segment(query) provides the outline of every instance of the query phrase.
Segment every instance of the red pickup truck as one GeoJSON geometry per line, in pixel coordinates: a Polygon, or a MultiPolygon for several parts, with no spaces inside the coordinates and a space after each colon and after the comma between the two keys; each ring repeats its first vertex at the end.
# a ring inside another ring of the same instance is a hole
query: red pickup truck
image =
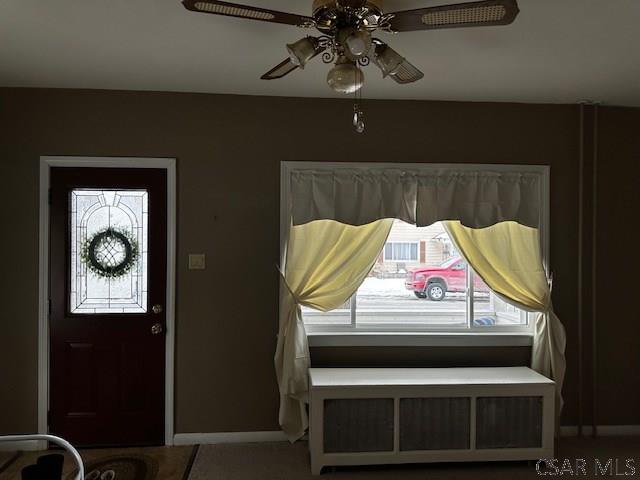
{"type": "MultiPolygon", "coordinates": [[[[466,272],[467,264],[465,260],[460,257],[453,257],[443,263],[442,265],[433,267],[422,267],[408,271],[405,283],[405,288],[413,291],[417,298],[428,298],[433,301],[440,301],[444,299],[447,292],[464,292],[466,289],[466,272]]],[[[488,292],[489,290],[487,286],[478,275],[474,275],[474,292],[488,292]]]]}

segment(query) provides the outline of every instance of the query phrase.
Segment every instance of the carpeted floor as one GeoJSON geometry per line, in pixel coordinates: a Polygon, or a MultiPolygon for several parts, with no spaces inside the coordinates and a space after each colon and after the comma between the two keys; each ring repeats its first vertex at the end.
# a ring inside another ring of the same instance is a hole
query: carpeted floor
{"type": "MultiPolygon", "coordinates": [[[[146,466],[138,471],[146,470],[147,476],[139,476],[140,480],[215,480],[317,480],[310,472],[308,451],[306,442],[299,442],[293,445],[286,443],[271,443],[208,445],[198,447],[167,447],[83,450],[82,455],[86,465],[90,467],[105,462],[117,462],[124,457],[144,459],[146,466]]],[[[640,437],[603,437],[598,439],[584,438],[563,438],[557,456],[560,461],[557,467],[566,469],[548,477],[614,478],[640,479],[640,437]],[[612,458],[611,469],[604,474],[597,470],[595,458],[603,465],[612,458]],[[586,476],[576,470],[576,459],[584,459],[586,476]],[[569,460],[574,476],[562,462],[565,458],[569,460]],[[632,470],[625,462],[632,459],[632,470]]],[[[540,478],[534,462],[489,462],[483,463],[435,464],[412,465],[324,468],[322,477],[340,480],[423,480],[429,478],[448,480],[502,480],[540,478]]],[[[35,462],[42,452],[25,452],[17,455],[13,452],[0,452],[0,480],[19,480],[21,467],[35,462]]],[[[73,468],[72,462],[66,461],[64,479],[70,478],[73,468]]],[[[124,474],[122,480],[139,479],[124,474]]]]}
{"type": "MultiPolygon", "coordinates": [[[[104,471],[108,469],[119,471],[118,480],[183,480],[187,478],[196,451],[196,447],[186,446],[184,447],[154,447],[110,449],[87,449],[80,452],[85,465],[85,470],[87,474],[94,468],[104,471]]],[[[47,453],[62,453],[58,450],[46,452],[2,452],[0,459],[0,480],[17,480],[21,478],[20,472],[24,466],[35,463],[38,457],[47,453]]],[[[64,480],[73,478],[75,464],[66,454],[63,476],[64,480]]]]}
{"type": "MultiPolygon", "coordinates": [[[[310,472],[307,444],[302,441],[292,445],[285,443],[206,445],[200,446],[188,480],[306,480],[317,479],[310,472]]],[[[432,464],[365,467],[341,467],[336,469],[324,468],[322,477],[344,480],[369,479],[378,480],[424,480],[428,478],[466,480],[481,480],[542,478],[537,472],[535,462],[487,462],[482,463],[432,464]]],[[[584,438],[563,438],[558,451],[559,468],[563,468],[562,459],[568,459],[575,473],[577,459],[585,459],[585,475],[578,475],[585,479],[609,477],[622,478],[640,478],[640,437],[603,437],[598,439],[584,438]],[[605,466],[608,459],[612,459],[612,470],[605,475],[597,471],[596,458],[605,466]],[[633,472],[624,462],[628,459],[632,459],[633,472]],[[615,459],[618,459],[617,477],[615,468],[615,459]]],[[[562,477],[572,477],[566,469],[562,477]]]]}

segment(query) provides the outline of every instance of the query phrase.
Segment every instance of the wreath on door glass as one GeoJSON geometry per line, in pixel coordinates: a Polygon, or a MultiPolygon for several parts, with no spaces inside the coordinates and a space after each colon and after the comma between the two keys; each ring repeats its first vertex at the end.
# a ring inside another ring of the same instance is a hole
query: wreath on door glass
{"type": "Polygon", "coordinates": [[[81,257],[82,262],[86,265],[88,269],[98,276],[105,278],[119,278],[129,273],[136,263],[139,256],[139,251],[137,241],[128,230],[109,227],[95,233],[84,242],[81,257]]]}

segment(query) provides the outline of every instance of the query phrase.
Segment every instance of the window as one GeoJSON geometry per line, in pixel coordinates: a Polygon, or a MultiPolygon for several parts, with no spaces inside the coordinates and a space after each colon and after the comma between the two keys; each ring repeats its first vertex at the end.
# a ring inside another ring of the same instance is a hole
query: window
{"type": "Polygon", "coordinates": [[[412,242],[387,242],[384,248],[384,261],[418,261],[418,243],[412,242]]]}
{"type": "MultiPolygon", "coordinates": [[[[441,221],[422,227],[396,219],[386,242],[369,274],[352,298],[339,308],[328,312],[322,312],[302,306],[303,319],[309,333],[372,332],[475,332],[530,332],[534,316],[509,304],[493,292],[458,253],[441,221]]],[[[485,169],[506,172],[532,172],[540,178],[540,198],[541,219],[540,225],[543,259],[546,255],[548,211],[548,170],[544,167],[514,166],[486,167],[476,165],[466,167],[474,171],[485,169]]],[[[342,168],[341,164],[303,163],[289,162],[283,169],[284,174],[298,168],[322,171],[342,168]]],[[[447,166],[422,165],[418,168],[446,170],[447,166]]],[[[415,169],[417,165],[403,166],[389,165],[388,169],[415,169]]],[[[282,229],[288,225],[288,217],[283,206],[282,229]]],[[[347,169],[367,168],[366,164],[348,164],[347,169]]],[[[283,193],[284,206],[290,200],[286,189],[283,193]]],[[[459,171],[460,165],[451,168],[459,171]]]]}
{"type": "Polygon", "coordinates": [[[529,320],[527,313],[507,304],[492,292],[479,276],[474,273],[456,250],[441,222],[425,227],[417,227],[396,219],[388,237],[394,240],[385,244],[384,251],[354,297],[339,309],[324,313],[306,307],[302,308],[304,321],[308,325],[318,327],[324,326],[369,329],[433,329],[442,330],[471,328],[481,330],[491,327],[526,327],[529,320]],[[400,259],[407,261],[399,264],[400,259]]]}
{"type": "Polygon", "coordinates": [[[147,254],[148,218],[148,192],[144,190],[95,190],[76,189],[71,192],[70,228],[71,232],[70,271],[70,312],[77,314],[104,313],[145,313],[147,309],[147,254]]]}

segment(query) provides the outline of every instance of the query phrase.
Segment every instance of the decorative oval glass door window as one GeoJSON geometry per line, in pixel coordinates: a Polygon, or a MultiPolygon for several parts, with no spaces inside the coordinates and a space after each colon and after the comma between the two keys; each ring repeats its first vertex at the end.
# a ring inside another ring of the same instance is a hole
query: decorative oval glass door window
{"type": "Polygon", "coordinates": [[[70,226],[71,230],[71,264],[70,313],[143,313],[147,312],[148,196],[147,190],[94,190],[76,189],[71,192],[70,226]]]}

